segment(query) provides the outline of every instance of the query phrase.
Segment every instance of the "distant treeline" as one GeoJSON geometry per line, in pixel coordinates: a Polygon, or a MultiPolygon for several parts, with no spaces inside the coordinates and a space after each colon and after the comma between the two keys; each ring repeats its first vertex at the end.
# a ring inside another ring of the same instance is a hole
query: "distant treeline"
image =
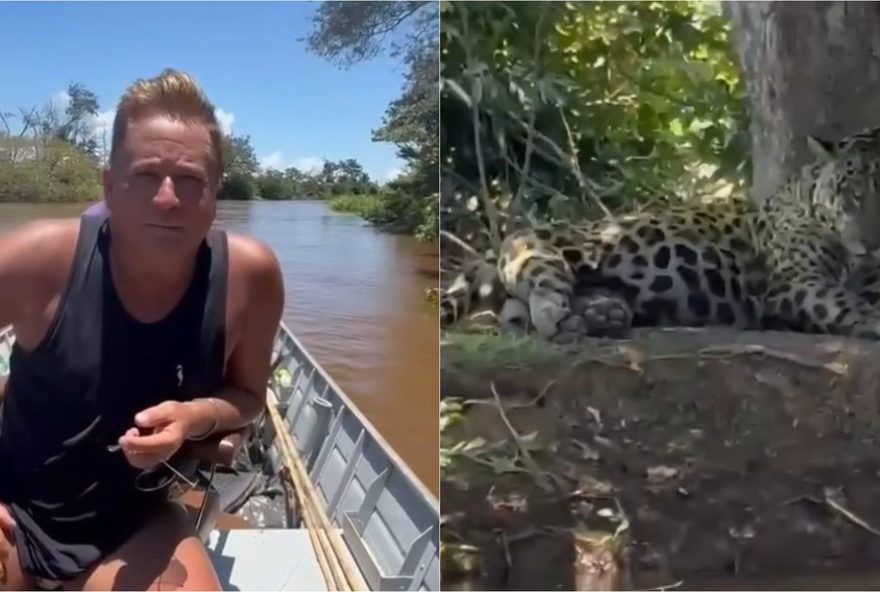
{"type": "Polygon", "coordinates": [[[258,198],[274,200],[295,199],[321,199],[344,194],[364,195],[379,193],[380,187],[363,169],[362,165],[355,159],[346,159],[338,161],[325,161],[319,170],[304,171],[292,166],[282,170],[261,170],[249,137],[230,135],[225,138],[224,155],[226,162],[226,172],[220,192],[220,199],[251,199],[258,198]]]}
{"type": "MultiPolygon", "coordinates": [[[[101,198],[101,169],[108,155],[106,137],[99,137],[95,132],[99,106],[96,95],[80,85],[73,84],[68,88],[69,103],[63,108],[54,103],[43,108],[20,109],[17,114],[0,111],[0,202],[81,202],[94,201],[101,198]]],[[[378,195],[381,186],[371,179],[356,159],[324,162],[319,170],[302,171],[293,166],[282,170],[261,170],[248,136],[228,135],[223,143],[227,166],[220,192],[220,199],[321,199],[341,195],[378,195]]]]}

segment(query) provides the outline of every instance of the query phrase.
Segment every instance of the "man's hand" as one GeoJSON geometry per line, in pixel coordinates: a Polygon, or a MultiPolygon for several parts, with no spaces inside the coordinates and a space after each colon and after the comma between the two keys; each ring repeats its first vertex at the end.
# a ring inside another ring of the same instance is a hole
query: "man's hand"
{"type": "Polygon", "coordinates": [[[145,469],[153,467],[164,461],[168,461],[182,446],[186,438],[193,420],[191,408],[184,403],[173,401],[167,401],[138,413],[135,417],[136,427],[130,428],[118,441],[129,463],[136,468],[145,469]],[[141,435],[139,428],[149,431],[146,435],[141,435]]]}

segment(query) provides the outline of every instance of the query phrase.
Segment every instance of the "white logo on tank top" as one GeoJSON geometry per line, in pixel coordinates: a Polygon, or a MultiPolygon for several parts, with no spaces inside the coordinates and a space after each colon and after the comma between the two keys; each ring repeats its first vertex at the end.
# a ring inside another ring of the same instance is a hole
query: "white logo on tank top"
{"type": "Polygon", "coordinates": [[[176,368],[177,379],[178,383],[177,385],[179,388],[182,384],[184,375],[183,374],[183,369],[182,365],[178,364],[176,368]]]}

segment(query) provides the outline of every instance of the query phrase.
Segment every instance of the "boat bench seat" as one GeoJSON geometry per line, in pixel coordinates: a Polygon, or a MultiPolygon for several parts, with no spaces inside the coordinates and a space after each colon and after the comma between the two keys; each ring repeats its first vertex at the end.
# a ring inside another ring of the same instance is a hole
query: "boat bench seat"
{"type": "Polygon", "coordinates": [[[217,434],[200,441],[189,441],[184,444],[183,453],[203,463],[221,466],[231,466],[234,459],[247,437],[250,430],[249,426],[230,432],[217,434]]]}
{"type": "MultiPolygon", "coordinates": [[[[216,434],[203,440],[186,442],[180,452],[199,462],[200,465],[209,465],[212,476],[215,467],[230,467],[250,432],[252,426],[246,426],[234,431],[216,434]]],[[[207,489],[190,491],[178,498],[188,510],[195,509],[194,522],[197,534],[202,541],[206,542],[210,533],[216,526],[221,516],[228,523],[238,517],[224,514],[221,509],[219,493],[208,484],[207,489]]]]}

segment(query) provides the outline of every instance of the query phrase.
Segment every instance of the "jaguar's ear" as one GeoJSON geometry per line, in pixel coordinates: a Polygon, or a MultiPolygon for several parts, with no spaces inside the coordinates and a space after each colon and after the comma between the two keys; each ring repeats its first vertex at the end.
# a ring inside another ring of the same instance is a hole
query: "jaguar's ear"
{"type": "Polygon", "coordinates": [[[823,162],[827,162],[833,159],[838,151],[835,143],[812,135],[807,135],[807,144],[811,152],[823,162]]]}

